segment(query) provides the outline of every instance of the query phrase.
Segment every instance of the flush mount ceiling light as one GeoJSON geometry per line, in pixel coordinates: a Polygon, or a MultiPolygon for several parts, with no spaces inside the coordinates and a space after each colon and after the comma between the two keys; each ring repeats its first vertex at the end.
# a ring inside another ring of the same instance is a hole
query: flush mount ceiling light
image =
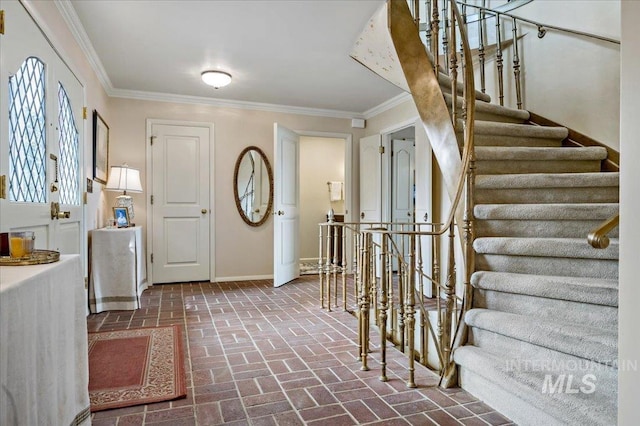
{"type": "Polygon", "coordinates": [[[205,83],[217,89],[225,86],[230,83],[232,78],[230,74],[222,71],[212,70],[202,72],[201,77],[204,82],[205,83]]]}

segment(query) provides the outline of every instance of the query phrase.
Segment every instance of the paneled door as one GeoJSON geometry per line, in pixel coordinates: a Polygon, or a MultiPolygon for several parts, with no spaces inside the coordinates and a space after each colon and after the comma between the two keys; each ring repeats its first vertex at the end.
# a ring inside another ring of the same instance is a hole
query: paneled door
{"type": "Polygon", "coordinates": [[[299,223],[299,204],[300,200],[299,187],[299,135],[292,131],[276,123],[274,127],[274,239],[274,286],[278,287],[300,276],[299,223]]]}
{"type": "Polygon", "coordinates": [[[212,150],[213,126],[209,124],[164,122],[157,120],[149,120],[148,127],[150,138],[151,164],[149,172],[151,176],[151,220],[148,227],[151,239],[151,279],[154,284],[161,283],[197,281],[209,281],[212,276],[212,241],[210,230],[212,225],[211,214],[212,207],[211,196],[212,181],[210,164],[212,164],[210,156],[212,150]]]}
{"type": "Polygon", "coordinates": [[[379,134],[370,136],[360,139],[359,153],[360,175],[360,222],[365,223],[373,223],[382,221],[382,172],[381,137],[379,134]]]}
{"type": "Polygon", "coordinates": [[[82,192],[84,178],[84,123],[82,111],[84,94],[82,85],[47,41],[19,1],[2,1],[0,6],[5,12],[5,34],[1,36],[0,63],[0,130],[0,174],[6,182],[6,193],[0,201],[0,231],[21,230],[34,230],[36,237],[36,248],[56,250],[64,254],[85,254],[85,246],[82,192]]]}

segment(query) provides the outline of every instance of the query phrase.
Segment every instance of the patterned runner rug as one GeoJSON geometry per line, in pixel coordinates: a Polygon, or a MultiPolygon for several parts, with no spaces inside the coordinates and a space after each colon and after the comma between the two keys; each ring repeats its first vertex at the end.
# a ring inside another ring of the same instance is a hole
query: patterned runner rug
{"type": "Polygon", "coordinates": [[[92,333],[88,334],[89,354],[89,392],[92,412],[170,400],[186,396],[183,346],[180,326],[142,328],[92,333]]]}

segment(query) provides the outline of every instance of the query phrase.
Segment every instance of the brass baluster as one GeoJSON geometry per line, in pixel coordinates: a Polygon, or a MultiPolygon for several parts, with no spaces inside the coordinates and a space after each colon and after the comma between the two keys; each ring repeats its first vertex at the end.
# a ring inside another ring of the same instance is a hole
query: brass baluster
{"type": "Polygon", "coordinates": [[[342,284],[343,290],[343,309],[345,312],[348,311],[347,302],[347,256],[346,233],[347,229],[345,225],[340,225],[342,232],[342,242],[341,240],[342,247],[341,251],[342,256],[341,265],[342,284]]]}
{"type": "Polygon", "coordinates": [[[451,20],[450,18],[451,26],[450,30],[451,38],[451,45],[452,45],[449,62],[450,75],[451,79],[451,91],[452,99],[451,116],[454,129],[457,124],[457,87],[458,67],[457,63],[456,40],[456,22],[454,14],[454,8],[451,8],[451,20]]]}
{"type": "Polygon", "coordinates": [[[415,265],[416,261],[415,256],[415,235],[410,236],[409,259],[409,264],[408,268],[409,272],[406,292],[407,296],[407,305],[405,309],[407,332],[409,359],[409,379],[407,383],[407,387],[412,388],[416,387],[414,374],[415,370],[414,362],[415,336],[415,265]]]}
{"type": "Polygon", "coordinates": [[[386,382],[388,379],[386,375],[386,351],[387,329],[387,320],[388,298],[387,292],[389,283],[388,282],[389,277],[387,265],[388,261],[388,245],[387,234],[381,234],[381,255],[380,259],[381,265],[381,271],[379,309],[379,314],[378,312],[380,335],[381,373],[380,380],[386,382]]]}
{"type": "Polygon", "coordinates": [[[449,45],[448,47],[449,39],[449,25],[448,4],[448,0],[443,0],[442,14],[443,18],[443,26],[442,41],[443,55],[445,62],[444,66],[447,71],[450,69],[449,60],[449,45]]]}
{"type": "Polygon", "coordinates": [[[341,241],[339,240],[338,229],[338,225],[332,224],[331,226],[333,238],[333,246],[332,269],[332,275],[334,286],[334,307],[338,308],[338,267],[339,269],[338,260],[338,245],[341,241]]]}
{"type": "Polygon", "coordinates": [[[448,370],[452,367],[451,362],[451,348],[452,338],[451,334],[452,326],[452,319],[454,316],[455,290],[456,284],[455,247],[455,226],[452,222],[449,229],[448,241],[449,242],[448,253],[448,271],[444,289],[446,297],[444,314],[442,323],[443,331],[442,333],[443,337],[440,343],[443,355],[443,367],[444,375],[446,378],[448,370]]]}
{"type": "Polygon", "coordinates": [[[320,291],[321,309],[324,309],[324,289],[323,252],[323,232],[324,226],[319,224],[319,250],[318,267],[320,286],[320,291]]]}
{"type": "Polygon", "coordinates": [[[501,106],[504,106],[504,93],[503,70],[503,58],[501,36],[501,31],[500,14],[495,14],[496,24],[496,60],[498,76],[499,94],[499,102],[501,106]]]}
{"type": "Polygon", "coordinates": [[[514,53],[513,60],[513,69],[515,81],[516,96],[517,102],[517,108],[522,110],[522,104],[521,81],[520,74],[521,74],[519,57],[518,50],[517,27],[517,23],[516,18],[512,18],[513,20],[513,25],[512,29],[513,35],[514,53]]]}
{"type": "Polygon", "coordinates": [[[327,227],[326,246],[326,258],[325,271],[327,294],[327,310],[331,313],[331,235],[332,225],[328,223],[327,227]]]}
{"type": "MultiPolygon", "coordinates": [[[[479,16],[478,23],[478,34],[479,44],[478,48],[479,66],[480,74],[481,92],[486,94],[485,71],[485,57],[484,34],[484,18],[485,20],[484,10],[480,9],[478,12],[479,16]]],[[[485,7],[485,0],[482,0],[482,7],[485,7]]]]}
{"type": "Polygon", "coordinates": [[[426,16],[425,29],[425,46],[431,50],[432,49],[431,42],[431,25],[429,17],[429,13],[431,10],[431,0],[426,0],[425,3],[425,12],[426,16]]]}
{"type": "Polygon", "coordinates": [[[434,62],[434,72],[437,78],[439,74],[439,21],[438,0],[433,0],[432,11],[431,31],[432,35],[432,41],[433,45],[431,49],[433,54],[434,62]]]}
{"type": "Polygon", "coordinates": [[[360,370],[365,371],[369,370],[367,363],[369,335],[369,311],[370,307],[369,303],[370,281],[371,276],[369,271],[372,257],[372,240],[370,232],[362,235],[362,260],[361,267],[363,280],[362,287],[362,291],[360,297],[360,334],[359,345],[361,365],[360,370]]]}

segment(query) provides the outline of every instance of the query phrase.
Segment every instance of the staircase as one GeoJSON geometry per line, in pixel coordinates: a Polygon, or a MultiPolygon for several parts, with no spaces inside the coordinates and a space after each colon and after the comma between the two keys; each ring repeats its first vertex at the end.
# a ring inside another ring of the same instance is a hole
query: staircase
{"type": "MultiPolygon", "coordinates": [[[[616,232],[609,234],[612,243],[605,249],[594,249],[586,240],[591,230],[618,213],[619,177],[618,172],[604,172],[603,165],[608,155],[605,147],[581,147],[569,140],[570,131],[565,127],[536,125],[528,112],[494,105],[486,94],[475,91],[474,114],[462,112],[462,82],[454,85],[442,66],[436,75],[430,71],[437,62],[424,49],[405,1],[392,0],[368,24],[357,43],[352,56],[375,72],[411,93],[443,174],[443,181],[450,198],[459,192],[452,177],[465,173],[465,152],[460,163],[457,150],[472,149],[476,160],[470,168],[475,174],[472,194],[473,248],[466,262],[474,266],[465,295],[472,294],[472,304],[463,317],[468,336],[462,345],[444,340],[441,345],[454,347],[453,358],[458,367],[458,381],[461,386],[517,423],[524,425],[612,425],[617,420],[617,383],[618,245],[616,232]],[[449,120],[455,102],[456,117],[466,116],[473,124],[449,120]],[[474,137],[462,136],[472,128],[474,137]]],[[[457,224],[464,236],[466,218],[457,217],[457,224]]],[[[465,79],[466,93],[473,93],[473,85],[465,79]]],[[[445,379],[452,376],[444,360],[445,379]]],[[[464,39],[466,60],[470,57],[468,45],[464,39]]],[[[467,61],[466,78],[472,67],[467,61]]],[[[472,94],[465,104],[474,104],[472,94]]]]}
{"type": "Polygon", "coordinates": [[[460,385],[519,424],[544,424],[609,425],[615,423],[617,408],[617,364],[618,245],[615,237],[606,250],[593,249],[586,241],[588,232],[618,212],[618,173],[601,171],[601,164],[608,154],[603,147],[568,147],[562,144],[569,132],[564,127],[543,127],[531,124],[527,112],[488,104],[479,99],[476,105],[476,171],[474,215],[476,236],[473,246],[475,253],[475,272],[472,276],[473,308],[464,315],[469,331],[468,344],[454,351],[454,360],[459,366],[460,385]]]}

